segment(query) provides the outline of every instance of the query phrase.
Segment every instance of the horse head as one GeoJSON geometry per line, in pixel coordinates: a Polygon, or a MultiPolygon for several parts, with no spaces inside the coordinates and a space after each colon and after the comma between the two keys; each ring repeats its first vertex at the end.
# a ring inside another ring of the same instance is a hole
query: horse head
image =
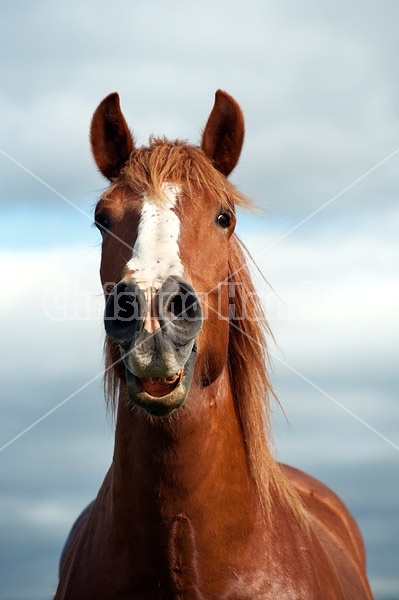
{"type": "Polygon", "coordinates": [[[244,138],[244,122],[240,107],[228,94],[219,90],[203,133],[200,147],[151,137],[149,147],[137,148],[120,108],[119,98],[116,93],[107,96],[100,104],[94,114],[91,126],[91,142],[93,155],[99,169],[112,184],[97,203],[94,220],[103,237],[101,278],[106,296],[105,329],[115,357],[120,354],[129,397],[132,402],[154,416],[167,416],[185,402],[193,379],[200,385],[207,386],[216,380],[227,361],[229,333],[229,303],[228,298],[229,246],[235,225],[235,204],[243,201],[235,188],[228,182],[227,177],[238,162],[244,138]]]}

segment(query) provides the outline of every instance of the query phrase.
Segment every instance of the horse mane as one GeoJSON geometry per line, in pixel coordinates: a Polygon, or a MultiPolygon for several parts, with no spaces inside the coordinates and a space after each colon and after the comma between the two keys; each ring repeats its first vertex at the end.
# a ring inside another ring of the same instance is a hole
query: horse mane
{"type": "Polygon", "coordinates": [[[267,344],[267,336],[273,337],[262,306],[253,284],[248,266],[247,257],[255,264],[249,252],[237,236],[233,235],[230,241],[229,272],[229,283],[234,284],[234,294],[230,300],[234,305],[233,313],[235,318],[229,320],[229,345],[228,364],[232,391],[235,404],[240,420],[250,473],[257,488],[264,515],[267,519],[271,519],[272,504],[273,496],[288,507],[301,525],[307,528],[307,520],[300,498],[284,474],[280,465],[274,458],[271,451],[272,437],[270,418],[270,402],[272,397],[279,405],[279,401],[271,385],[267,371],[270,361],[267,344]]]}
{"type": "MultiPolygon", "coordinates": [[[[307,519],[299,497],[271,453],[270,402],[271,396],[277,400],[267,374],[267,367],[270,363],[266,339],[270,329],[252,281],[246,257],[252,257],[234,233],[230,240],[228,281],[234,286],[234,294],[230,300],[234,306],[233,314],[236,318],[230,318],[228,364],[232,393],[239,418],[251,476],[256,487],[265,518],[271,521],[273,497],[288,507],[300,525],[307,529],[307,519]]],[[[149,146],[133,150],[131,157],[107,193],[121,186],[127,186],[137,195],[149,194],[163,202],[163,183],[168,182],[177,183],[193,201],[199,190],[205,191],[209,197],[216,198],[221,206],[232,208],[237,205],[246,208],[253,208],[253,203],[212,166],[211,162],[200,149],[180,141],[171,142],[163,138],[152,137],[149,146]]],[[[124,378],[124,368],[121,362],[119,347],[106,337],[105,344],[105,364],[104,387],[107,404],[113,414],[117,406],[120,380],[124,378]]]]}

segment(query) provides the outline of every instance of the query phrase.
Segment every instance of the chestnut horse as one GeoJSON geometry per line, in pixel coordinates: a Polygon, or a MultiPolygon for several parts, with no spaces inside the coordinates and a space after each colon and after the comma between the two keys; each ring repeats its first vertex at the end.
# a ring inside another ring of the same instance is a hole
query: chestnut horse
{"type": "Polygon", "coordinates": [[[249,275],[245,253],[234,232],[236,207],[250,203],[227,179],[239,159],[244,137],[244,122],[240,107],[226,92],[218,91],[199,148],[180,141],[151,138],[148,147],[137,148],[121,111],[117,93],[107,96],[95,111],[91,126],[91,143],[96,165],[111,184],[96,206],[95,221],[103,236],[101,278],[106,297],[106,385],[109,402],[117,414],[113,462],[95,501],[81,514],[69,537],[61,559],[57,600],[170,599],[200,600],[365,599],[372,598],[365,572],[365,551],[358,527],[342,501],[322,483],[295,469],[278,464],[271,455],[268,412],[271,390],[265,369],[267,325],[249,275]]]}

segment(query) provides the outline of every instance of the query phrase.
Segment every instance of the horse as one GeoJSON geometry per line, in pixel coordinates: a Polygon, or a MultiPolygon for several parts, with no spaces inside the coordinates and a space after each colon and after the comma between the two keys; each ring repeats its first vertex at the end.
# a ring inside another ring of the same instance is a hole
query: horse
{"type": "Polygon", "coordinates": [[[108,405],[116,417],[113,461],[97,496],[76,521],[62,553],[56,600],[173,600],[289,600],[360,600],[372,598],[366,575],[364,544],[358,526],[343,502],[326,485],[292,467],[278,463],[272,456],[269,412],[273,390],[268,377],[267,321],[251,280],[246,249],[234,232],[237,207],[249,207],[250,201],[227,179],[240,158],[244,137],[244,120],[241,108],[228,93],[218,90],[199,145],[152,136],[147,146],[137,147],[121,109],[118,93],[109,94],[94,112],[90,129],[91,149],[98,169],[111,183],[95,207],[95,223],[102,235],[101,279],[105,296],[105,386],[108,405]]]}

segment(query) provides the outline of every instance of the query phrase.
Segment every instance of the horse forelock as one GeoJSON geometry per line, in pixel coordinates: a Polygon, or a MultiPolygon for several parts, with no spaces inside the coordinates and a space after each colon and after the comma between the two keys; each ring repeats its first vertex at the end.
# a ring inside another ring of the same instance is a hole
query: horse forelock
{"type": "Polygon", "coordinates": [[[125,186],[138,196],[145,196],[156,198],[161,202],[166,199],[165,194],[165,183],[171,183],[180,187],[183,192],[182,196],[190,198],[190,201],[196,201],[199,192],[203,192],[210,201],[214,201],[222,207],[233,209],[237,205],[248,209],[254,206],[248,197],[238,191],[236,187],[214,168],[211,161],[200,148],[179,140],[170,141],[165,138],[151,137],[148,145],[134,150],[126,163],[105,196],[118,187],[125,186]]]}

